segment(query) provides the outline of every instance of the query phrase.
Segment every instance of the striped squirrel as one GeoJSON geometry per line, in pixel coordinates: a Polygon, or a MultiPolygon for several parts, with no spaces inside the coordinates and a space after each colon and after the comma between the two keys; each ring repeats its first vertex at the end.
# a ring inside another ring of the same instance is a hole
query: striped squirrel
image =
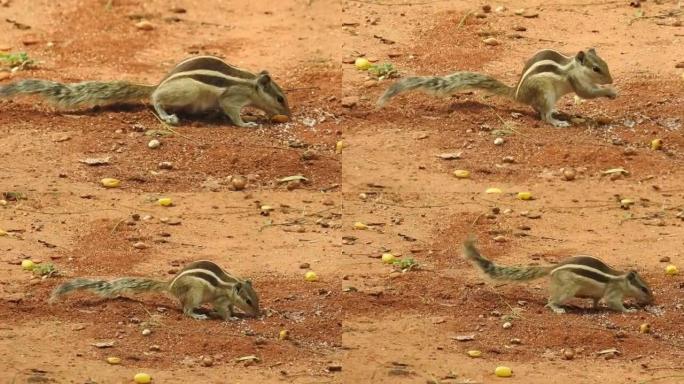
{"type": "Polygon", "coordinates": [[[77,290],[89,290],[105,298],[111,298],[125,292],[141,293],[148,292],[167,292],[176,297],[182,305],[184,314],[198,320],[208,319],[206,315],[195,313],[195,309],[205,303],[211,303],[216,314],[221,318],[225,320],[232,317],[234,306],[249,315],[255,316],[259,314],[259,300],[250,280],[242,280],[229,274],[216,264],[210,261],[197,261],[189,264],[182,269],[169,281],[162,281],[148,278],[128,277],[120,278],[109,281],[78,278],[62,284],[55,288],[49,300],[52,304],[63,296],[77,290]]]}
{"type": "Polygon", "coordinates": [[[602,97],[615,98],[618,92],[611,86],[602,86],[613,82],[607,63],[597,55],[596,50],[592,48],[578,53],[572,58],[551,50],[540,51],[527,62],[524,70],[515,86],[508,86],[488,75],[471,72],[458,72],[445,76],[410,77],[400,80],[389,87],[376,103],[381,108],[392,98],[401,93],[416,89],[438,95],[450,95],[465,88],[477,88],[514,99],[519,102],[529,105],[539,114],[541,119],[557,127],[566,127],[570,125],[568,122],[555,119],[553,114],[557,112],[554,108],[558,99],[564,95],[573,92],[580,97],[587,99],[602,97]]]}
{"type": "Polygon", "coordinates": [[[500,266],[482,256],[476,248],[474,239],[469,237],[464,244],[464,256],[482,270],[491,278],[499,280],[526,281],[550,275],[550,297],[547,305],[556,313],[565,313],[565,309],[561,307],[564,302],[574,297],[583,298],[592,298],[595,309],[602,298],[610,309],[623,312],[635,312],[637,309],[626,309],[623,304],[623,298],[628,297],[634,298],[641,304],[651,304],[654,300],[649,286],[640,277],[636,271],[622,272],[613,269],[600,260],[590,256],[576,256],[568,258],[555,265],[522,267],[518,266],[500,266]]]}
{"type": "Polygon", "coordinates": [[[71,108],[85,105],[96,106],[135,101],[149,98],[160,118],[168,124],[177,125],[179,121],[177,115],[167,113],[167,109],[197,113],[213,110],[222,110],[232,121],[235,125],[242,127],[257,127],[256,123],[243,121],[239,113],[243,107],[250,105],[262,110],[271,115],[281,114],[290,116],[290,111],[285,94],[266,71],[255,74],[230,65],[217,57],[209,56],[198,56],[181,61],[166,75],[158,85],[148,85],[136,84],[125,81],[101,82],[91,81],[78,83],[64,84],[51,81],[31,79],[23,80],[0,87],[0,97],[6,97],[22,94],[40,94],[61,108],[71,108]]]}

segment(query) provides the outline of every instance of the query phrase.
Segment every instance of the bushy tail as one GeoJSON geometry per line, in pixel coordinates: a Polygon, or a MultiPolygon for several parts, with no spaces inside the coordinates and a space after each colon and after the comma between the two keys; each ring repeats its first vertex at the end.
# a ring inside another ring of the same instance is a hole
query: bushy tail
{"type": "Polygon", "coordinates": [[[78,278],[62,284],[55,288],[49,301],[53,302],[59,299],[63,296],[77,290],[89,290],[103,297],[110,298],[126,292],[138,293],[151,292],[163,292],[167,290],[168,282],[144,278],[121,278],[109,281],[101,280],[95,280],[78,278]]]}
{"type": "Polygon", "coordinates": [[[441,77],[411,77],[405,78],[396,82],[391,86],[387,90],[379,99],[377,103],[380,108],[398,94],[413,90],[420,90],[424,92],[439,95],[449,95],[461,90],[469,88],[483,89],[491,93],[509,97],[513,97],[516,89],[508,86],[490,76],[478,73],[470,72],[457,72],[450,75],[441,77]]]}
{"type": "Polygon", "coordinates": [[[46,80],[28,79],[12,83],[5,86],[0,86],[0,97],[8,97],[23,94],[38,94],[44,97],[50,102],[61,108],[67,108],[87,105],[91,106],[112,104],[149,98],[156,86],[135,84],[123,81],[109,82],[86,82],[66,84],[46,80]]]}
{"type": "Polygon", "coordinates": [[[548,275],[551,271],[553,267],[543,267],[533,266],[525,267],[511,266],[509,267],[496,265],[490,260],[481,255],[475,246],[475,239],[472,236],[465,241],[463,249],[465,257],[475,264],[491,278],[499,280],[511,280],[520,281],[536,279],[548,275]]]}

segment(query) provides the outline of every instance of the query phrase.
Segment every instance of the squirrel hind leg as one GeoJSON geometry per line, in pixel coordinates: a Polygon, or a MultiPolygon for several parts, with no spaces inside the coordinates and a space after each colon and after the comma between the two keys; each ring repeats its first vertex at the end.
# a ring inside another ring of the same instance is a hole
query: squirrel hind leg
{"type": "Polygon", "coordinates": [[[576,284],[571,280],[571,276],[565,276],[561,270],[551,276],[550,287],[550,295],[547,306],[556,313],[565,313],[565,309],[561,307],[566,301],[574,297],[577,293],[580,286],[576,284]]]}
{"type": "Polygon", "coordinates": [[[188,316],[199,320],[203,320],[207,319],[207,315],[195,313],[195,309],[196,309],[202,304],[203,294],[202,290],[190,287],[184,294],[181,298],[181,302],[183,309],[183,313],[188,316]]]}

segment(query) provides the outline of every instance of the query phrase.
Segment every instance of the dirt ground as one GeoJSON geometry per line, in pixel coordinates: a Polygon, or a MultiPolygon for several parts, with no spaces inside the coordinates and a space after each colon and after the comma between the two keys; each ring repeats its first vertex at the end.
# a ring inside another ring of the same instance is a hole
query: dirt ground
{"type": "Polygon", "coordinates": [[[154,383],[493,383],[683,383],[684,379],[684,274],[665,275],[666,264],[684,266],[684,135],[684,34],[682,6],[675,1],[642,1],[639,9],[624,1],[517,1],[490,3],[491,13],[470,1],[190,1],[0,1],[0,52],[25,52],[39,63],[0,81],[0,85],[28,77],[70,82],[86,80],[126,80],[154,84],[178,61],[194,54],[212,54],[255,72],[267,69],[286,92],[294,114],[288,123],[237,129],[224,118],[184,118],[158,149],[148,149],[148,130],[164,130],[147,104],[60,111],[37,98],[0,99],[0,192],[19,192],[26,198],[0,205],[0,303],[0,383],[131,383],[136,372],[150,373],[154,383]],[[374,101],[395,79],[378,81],[352,65],[359,55],[378,63],[392,63],[400,76],[446,74],[460,70],[485,72],[514,85],[525,59],[545,47],[571,54],[591,46],[608,62],[619,97],[578,102],[566,95],[557,108],[576,118],[573,127],[558,129],[539,122],[529,107],[478,92],[465,92],[446,99],[406,93],[377,111],[374,101]],[[524,284],[489,282],[461,257],[461,242],[472,232],[483,254],[502,264],[549,264],[574,254],[593,254],[620,270],[635,269],[650,284],[657,302],[630,315],[592,308],[584,300],[572,300],[567,314],[557,315],[545,308],[548,284],[544,278],[524,284]],[[257,318],[198,321],[184,317],[173,299],[160,293],[105,300],[82,292],[48,306],[51,289],[70,278],[140,276],[168,279],[189,261],[207,258],[254,282],[264,314],[257,318]],[[60,275],[43,279],[21,269],[25,259],[55,266],[60,275]],[[404,272],[379,260],[387,252],[419,264],[404,272]],[[249,179],[245,191],[231,191],[229,178],[237,174],[249,179]],[[121,187],[107,190],[99,184],[104,176],[121,179],[121,187]],[[498,378],[492,373],[499,364],[513,368],[512,378],[498,378]],[[89,167],[78,160],[109,157],[109,164],[89,167]],[[295,186],[277,180],[301,174],[309,181],[295,186]],[[144,19],[154,24],[151,30],[138,30],[134,24],[144,19]],[[603,171],[622,167],[629,173],[616,178],[603,171]],[[454,178],[456,168],[471,171],[470,179],[454,178]],[[563,168],[576,170],[575,180],[563,180],[563,168]],[[303,280],[309,269],[319,274],[317,283],[303,280]],[[171,197],[173,207],[158,206],[158,197],[171,197]],[[534,200],[517,200],[519,191],[531,191],[534,200]],[[436,155],[460,152],[460,159],[446,160],[436,155]],[[662,139],[663,148],[651,150],[652,139],[662,139]],[[620,199],[631,199],[635,204],[621,209],[620,199]],[[481,350],[481,358],[468,357],[468,350],[481,350]],[[499,133],[505,133],[502,146],[493,143],[499,133]],[[501,188],[502,194],[484,194],[491,187],[501,188]],[[340,139],[346,144],[341,155],[335,148],[340,139]],[[367,223],[367,230],[353,229],[356,222],[367,223]],[[643,323],[651,324],[651,332],[639,332],[643,323]],[[114,355],[122,364],[106,363],[114,355]],[[108,349],[93,346],[113,341],[108,349]],[[262,205],[275,208],[265,215],[262,205]]]}

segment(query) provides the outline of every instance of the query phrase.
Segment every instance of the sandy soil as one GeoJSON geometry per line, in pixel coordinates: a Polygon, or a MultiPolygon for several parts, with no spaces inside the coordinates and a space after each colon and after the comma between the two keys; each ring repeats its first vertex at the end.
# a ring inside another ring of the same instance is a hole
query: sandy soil
{"type": "Polygon", "coordinates": [[[0,207],[0,291],[0,383],[130,383],[135,372],[148,372],[156,383],[212,382],[367,383],[550,383],[673,383],[684,382],[684,276],[665,276],[666,264],[684,266],[682,212],[684,205],[684,106],[682,10],[675,1],[643,1],[638,9],[626,1],[492,2],[490,14],[468,1],[177,1],[82,1],[0,0],[0,16],[31,27],[27,30],[5,20],[0,26],[0,52],[24,51],[39,62],[36,68],[17,72],[1,84],[18,79],[159,81],[174,62],[194,54],[213,54],[252,71],[267,69],[287,92],[294,116],[289,124],[263,124],[259,129],[235,128],[222,118],[184,119],[175,134],[162,137],[160,149],[148,149],[146,130],[163,128],[145,104],[58,112],[37,98],[0,100],[0,192],[20,192],[27,198],[0,207]],[[359,55],[395,65],[401,75],[447,74],[459,70],[481,71],[513,85],[525,59],[539,49],[552,48],[571,54],[592,45],[608,63],[620,97],[575,103],[570,95],[559,101],[559,110],[584,120],[563,130],[540,123],[527,106],[469,91],[446,99],[417,94],[400,95],[382,110],[375,110],[375,100],[393,80],[376,81],[350,63],[359,55]],[[657,303],[634,314],[618,314],[573,300],[566,315],[555,315],[545,308],[547,284],[544,279],[524,284],[490,283],[460,256],[460,245],[468,233],[477,234],[482,253],[502,264],[547,264],[577,253],[596,255],[621,270],[636,269],[652,287],[657,303]],[[209,258],[236,275],[253,279],[265,315],[228,322],[191,320],[182,316],[175,301],[161,294],[103,300],[80,292],[51,307],[45,301],[56,284],[77,276],[118,277],[126,275],[170,278],[184,263],[209,258]],[[62,276],[42,279],[22,270],[19,264],[26,258],[55,265],[62,276]],[[379,260],[384,251],[417,261],[419,267],[403,273],[379,260]],[[230,191],[228,176],[244,175],[250,180],[245,191],[230,191]],[[276,180],[300,173],[310,180],[294,189],[276,180]],[[122,179],[122,188],[104,190],[98,181],[105,176],[122,179]],[[94,167],[79,163],[80,158],[111,157],[108,165],[94,167]],[[492,372],[498,364],[512,367],[513,378],[497,379],[492,372]],[[630,174],[617,179],[602,171],[623,166],[630,174]],[[571,167],[578,171],[575,180],[564,181],[561,169],[571,167]],[[155,203],[160,196],[172,197],[175,206],[162,207],[155,203]],[[134,28],[142,18],[155,25],[149,32],[134,28]],[[470,170],[470,180],[453,178],[454,169],[470,170]],[[507,130],[504,145],[494,145],[495,132],[507,130]],[[461,152],[459,160],[442,160],[436,154],[461,152]],[[531,191],[535,200],[516,200],[518,191],[531,191]],[[303,280],[309,269],[321,277],[315,284],[303,280]],[[661,151],[649,148],[655,137],[664,140],[661,151]],[[620,207],[622,197],[636,201],[628,210],[620,207]],[[112,348],[98,349],[93,343],[115,341],[112,348]],[[260,358],[257,363],[236,361],[251,354],[260,358]],[[483,193],[492,186],[504,190],[499,196],[483,193]],[[469,358],[465,351],[482,350],[482,358],[469,358]],[[334,150],[339,139],[347,143],[341,155],[334,150]],[[368,230],[353,230],[355,221],[369,224],[368,230]],[[121,357],[121,365],[108,365],[108,356],[121,357]],[[261,213],[261,205],[276,207],[267,217],[261,213]],[[574,350],[573,360],[563,359],[563,350],[574,350]],[[650,334],[638,331],[642,323],[651,324],[650,334]],[[498,46],[484,45],[486,37],[498,39],[498,46]],[[158,168],[163,161],[173,162],[173,170],[158,168]],[[291,338],[279,340],[280,330],[289,330],[291,338]],[[456,341],[462,335],[475,335],[471,341],[456,341]],[[597,354],[614,347],[618,354],[597,354]]]}

